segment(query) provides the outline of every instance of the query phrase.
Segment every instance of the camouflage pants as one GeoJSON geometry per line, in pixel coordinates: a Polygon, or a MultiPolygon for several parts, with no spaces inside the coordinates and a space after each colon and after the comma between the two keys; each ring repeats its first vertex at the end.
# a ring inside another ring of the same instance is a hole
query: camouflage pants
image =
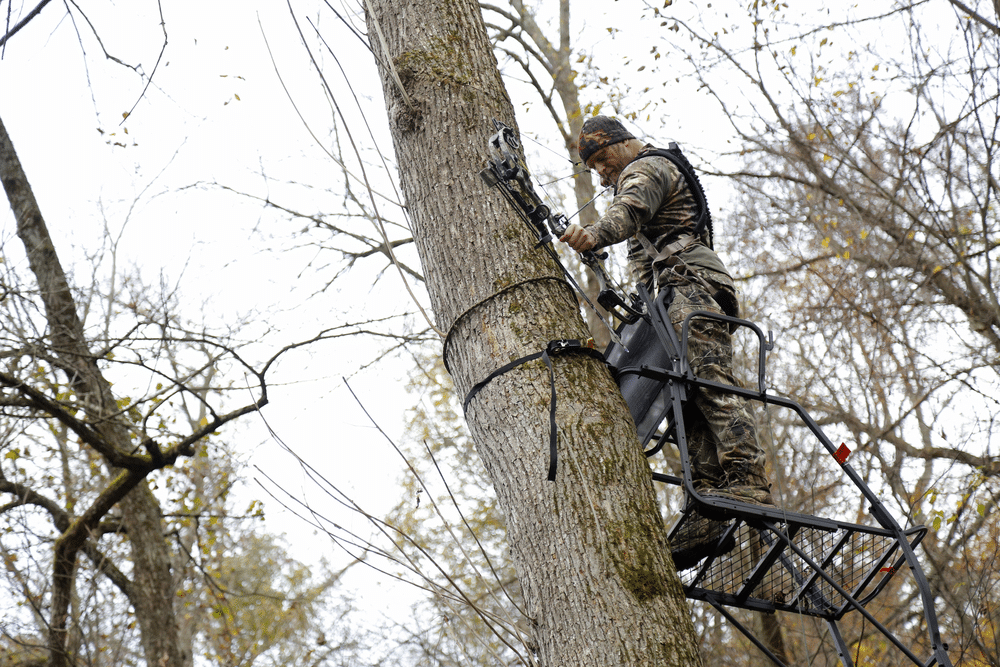
{"type": "MultiPolygon", "coordinates": [[[[764,476],[765,454],[758,442],[756,422],[746,400],[733,394],[698,388],[690,396],[683,416],[696,489],[723,488],[729,485],[732,475],[747,471],[764,476]]],[[[725,384],[739,385],[733,373],[732,337],[727,323],[705,318],[693,318],[689,326],[687,355],[692,371],[697,377],[725,384]]],[[[723,314],[723,309],[703,285],[691,282],[673,286],[674,295],[667,312],[680,339],[683,321],[691,312],[701,310],[723,314]]],[[[732,286],[709,280],[713,288],[727,290],[727,295],[736,303],[735,291],[732,286]]]]}

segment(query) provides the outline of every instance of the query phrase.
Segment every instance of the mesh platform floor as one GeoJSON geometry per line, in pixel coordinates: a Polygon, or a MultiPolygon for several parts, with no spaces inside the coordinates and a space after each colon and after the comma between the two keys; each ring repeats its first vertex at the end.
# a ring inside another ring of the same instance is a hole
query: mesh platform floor
{"type": "MultiPolygon", "coordinates": [[[[732,519],[726,523],[735,534],[735,547],[728,553],[703,561],[698,566],[680,573],[688,598],[711,599],[725,605],[765,611],[781,610],[811,615],[827,619],[838,619],[853,607],[846,594],[863,605],[881,590],[902,562],[893,562],[898,555],[898,541],[881,529],[846,524],[834,529],[797,523],[782,524],[732,519]]],[[[924,535],[918,532],[909,537],[914,544],[924,535]]]]}

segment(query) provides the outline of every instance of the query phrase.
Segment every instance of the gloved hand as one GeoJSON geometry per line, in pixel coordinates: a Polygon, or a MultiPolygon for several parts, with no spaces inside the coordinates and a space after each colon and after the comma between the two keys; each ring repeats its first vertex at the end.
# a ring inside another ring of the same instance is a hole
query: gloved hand
{"type": "Polygon", "coordinates": [[[584,252],[593,249],[596,244],[596,239],[587,229],[576,223],[571,223],[559,240],[566,243],[578,252],[584,252]]]}

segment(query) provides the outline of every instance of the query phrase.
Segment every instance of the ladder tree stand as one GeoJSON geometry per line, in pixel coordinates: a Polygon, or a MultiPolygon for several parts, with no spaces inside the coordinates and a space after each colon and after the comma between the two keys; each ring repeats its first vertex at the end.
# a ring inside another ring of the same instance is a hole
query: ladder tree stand
{"type": "Polygon", "coordinates": [[[891,664],[951,667],[946,644],[942,643],[931,590],[914,551],[928,530],[922,525],[904,530],[847,460],[848,448],[835,446],[798,402],[766,392],[765,355],[774,345],[753,322],[705,311],[694,312],[685,319],[679,338],[670,322],[663,299],[653,299],[641,284],[636,297],[644,314],[636,323],[622,325],[618,331],[622,344],[612,342],[605,354],[632,412],[646,457],[656,456],[669,442],[678,448],[682,476],[653,471],[653,480],[682,488],[687,501],[669,535],[674,538],[699,508],[726,521],[726,531],[703,561],[680,574],[687,598],[707,603],[778,666],[787,664],[728,610],[733,607],[768,614],[782,612],[824,620],[843,667],[855,667],[854,655],[838,624],[849,614],[856,614],[885,640],[886,651],[899,653],[891,664]],[[836,463],[867,506],[873,525],[864,525],[699,494],[694,486],[683,411],[688,396],[697,389],[724,392],[767,406],[791,409],[836,463]],[[692,318],[713,318],[752,331],[758,340],[757,385],[753,389],[716,383],[694,376],[687,361],[687,339],[692,318]],[[906,570],[910,571],[914,588],[921,601],[930,654],[919,656],[869,610],[869,604],[906,570]],[[736,543],[730,551],[719,546],[736,543]]]}

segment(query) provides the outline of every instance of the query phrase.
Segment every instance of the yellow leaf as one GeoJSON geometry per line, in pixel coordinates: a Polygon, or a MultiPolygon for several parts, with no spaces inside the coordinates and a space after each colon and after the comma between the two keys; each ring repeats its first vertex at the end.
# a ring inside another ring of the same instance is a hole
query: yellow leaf
{"type": "Polygon", "coordinates": [[[234,94],[235,99],[238,101],[240,101],[240,98],[238,94],[234,94]]]}
{"type": "Polygon", "coordinates": [[[872,68],[872,71],[878,71],[880,66],[881,65],[877,64],[872,68]]]}
{"type": "Polygon", "coordinates": [[[825,237],[822,242],[821,244],[824,249],[828,248],[830,244],[830,237],[825,237]]]}
{"type": "Polygon", "coordinates": [[[790,49],[790,54],[794,56],[796,53],[796,47],[794,46],[793,45],[790,49]]]}
{"type": "Polygon", "coordinates": [[[813,140],[817,137],[816,133],[809,133],[807,136],[808,140],[813,140]]]}
{"type": "Polygon", "coordinates": [[[123,112],[122,115],[123,119],[127,119],[129,115],[129,112],[123,112]]]}
{"type": "Polygon", "coordinates": [[[943,267],[940,265],[936,265],[938,266],[935,266],[932,273],[936,274],[942,271],[943,267]]]}

